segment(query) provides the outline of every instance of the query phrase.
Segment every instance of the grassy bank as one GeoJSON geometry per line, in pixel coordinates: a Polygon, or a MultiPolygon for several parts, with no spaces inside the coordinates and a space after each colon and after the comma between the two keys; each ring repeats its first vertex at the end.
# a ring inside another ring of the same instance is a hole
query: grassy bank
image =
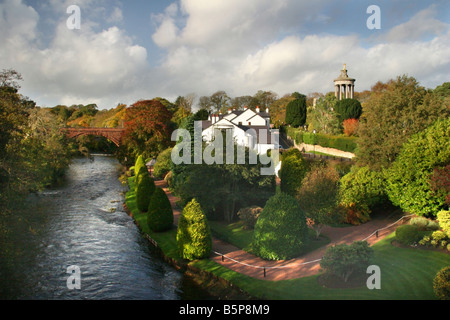
{"type": "MultiPolygon", "coordinates": [[[[373,246],[375,253],[373,264],[381,267],[381,290],[370,290],[363,286],[351,289],[330,289],[321,286],[318,281],[319,276],[315,276],[297,279],[273,282],[251,278],[228,269],[209,259],[187,263],[194,270],[199,270],[225,280],[240,288],[254,297],[273,300],[280,299],[290,300],[295,299],[306,299],[313,300],[326,299],[330,300],[339,299],[362,299],[367,300],[378,299],[393,300],[397,299],[408,300],[418,299],[423,300],[435,299],[432,283],[437,272],[442,268],[450,265],[450,255],[444,253],[410,248],[399,248],[391,245],[393,234],[373,246]]],[[[130,190],[126,196],[126,204],[143,233],[148,235],[157,242],[159,247],[167,257],[176,261],[182,261],[177,252],[176,235],[176,229],[163,233],[153,233],[147,228],[146,215],[139,212],[136,207],[134,191],[133,190],[134,178],[129,178],[130,190]]],[[[215,232],[221,232],[225,237],[234,238],[235,245],[248,249],[250,233],[242,231],[242,225],[237,224],[229,226],[219,225],[214,227],[215,232]]]]}

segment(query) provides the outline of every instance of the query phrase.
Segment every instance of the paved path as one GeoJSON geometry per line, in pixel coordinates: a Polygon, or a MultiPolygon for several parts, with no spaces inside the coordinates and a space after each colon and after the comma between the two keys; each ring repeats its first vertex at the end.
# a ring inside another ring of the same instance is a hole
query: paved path
{"type": "MultiPolygon", "coordinates": [[[[329,246],[345,243],[349,244],[355,241],[364,240],[370,236],[366,241],[371,245],[382,239],[394,231],[398,224],[391,226],[395,221],[391,219],[377,219],[360,226],[354,226],[339,228],[325,227],[322,233],[330,238],[330,244],[327,246],[309,253],[299,258],[285,261],[267,261],[213,237],[213,242],[212,251],[223,255],[212,254],[211,259],[220,264],[230,269],[254,278],[275,281],[292,279],[305,277],[317,274],[320,269],[320,260],[329,246]],[[374,233],[380,229],[385,229],[378,232],[378,237],[374,233]]],[[[174,224],[177,225],[181,213],[175,203],[179,200],[170,192],[164,180],[155,182],[156,186],[162,188],[166,193],[173,207],[174,219],[174,224]]]]}

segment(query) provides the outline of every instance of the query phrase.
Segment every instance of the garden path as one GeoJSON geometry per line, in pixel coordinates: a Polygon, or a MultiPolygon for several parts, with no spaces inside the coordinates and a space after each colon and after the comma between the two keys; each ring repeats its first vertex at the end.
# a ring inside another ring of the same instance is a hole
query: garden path
{"type": "MultiPolygon", "coordinates": [[[[308,253],[299,258],[283,261],[267,261],[240,249],[230,244],[213,237],[212,250],[213,251],[211,259],[220,264],[232,270],[254,278],[272,281],[286,280],[300,278],[318,274],[320,270],[320,260],[329,246],[345,243],[349,244],[355,241],[365,240],[371,245],[379,241],[394,231],[398,224],[392,225],[396,220],[390,218],[374,219],[360,226],[352,226],[341,228],[325,227],[321,233],[325,235],[330,239],[329,245],[308,253]]],[[[174,224],[177,225],[181,212],[175,203],[179,200],[168,190],[165,180],[155,180],[156,186],[162,188],[166,193],[173,207],[174,219],[174,224]]]]}

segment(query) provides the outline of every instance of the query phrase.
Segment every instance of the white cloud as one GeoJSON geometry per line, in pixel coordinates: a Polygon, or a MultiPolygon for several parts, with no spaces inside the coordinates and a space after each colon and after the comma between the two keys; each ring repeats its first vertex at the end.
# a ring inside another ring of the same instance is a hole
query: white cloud
{"type": "Polygon", "coordinates": [[[136,86],[140,85],[146,69],[148,69],[146,49],[133,43],[132,39],[122,30],[117,27],[111,27],[99,32],[95,32],[90,21],[86,19],[82,20],[81,30],[68,30],[64,18],[59,22],[53,40],[47,48],[41,49],[34,45],[30,35],[36,34],[36,27],[39,17],[37,13],[17,0],[7,0],[0,8],[5,14],[0,16],[0,26],[7,25],[10,32],[2,34],[2,43],[9,44],[0,48],[0,54],[1,68],[13,68],[21,72],[24,78],[23,89],[31,96],[38,101],[68,101],[68,98],[86,103],[93,101],[101,101],[100,107],[111,107],[132,92],[136,86]],[[4,15],[10,20],[1,19],[4,15]],[[22,19],[26,20],[28,24],[23,24],[22,19]]]}
{"type": "Polygon", "coordinates": [[[427,36],[436,36],[446,32],[449,28],[450,25],[436,19],[436,7],[433,5],[419,12],[408,21],[402,24],[400,24],[394,27],[385,35],[380,38],[387,42],[408,42],[421,40],[422,37],[427,36]]]}
{"type": "Polygon", "coordinates": [[[161,50],[162,59],[156,67],[150,67],[148,60],[154,59],[145,48],[137,43],[132,32],[123,30],[125,23],[121,3],[102,0],[49,0],[41,5],[52,13],[54,29],[45,45],[40,42],[42,36],[38,28],[41,18],[36,10],[19,0],[5,0],[0,5],[0,68],[14,68],[24,75],[23,92],[41,104],[53,105],[59,103],[95,103],[104,108],[112,108],[117,102],[132,103],[140,99],[161,96],[170,99],[193,92],[200,96],[224,89],[230,96],[251,95],[260,90],[271,90],[281,95],[297,91],[304,93],[333,91],[333,80],[338,76],[343,63],[347,63],[350,76],[356,78],[357,91],[368,89],[379,80],[385,81],[403,74],[416,77],[423,85],[434,86],[448,80],[450,72],[450,26],[436,18],[436,8],[432,6],[412,16],[410,20],[389,30],[369,45],[362,43],[369,40],[357,34],[340,35],[334,34],[310,34],[305,31],[318,24],[332,24],[336,18],[331,11],[324,9],[330,0],[307,1],[281,0],[229,0],[225,1],[193,0],[182,0],[169,4],[162,13],[150,15],[156,29],[149,35],[161,50]],[[68,30],[65,24],[68,16],[65,10],[69,4],[78,4],[82,9],[81,30],[68,30]]]}

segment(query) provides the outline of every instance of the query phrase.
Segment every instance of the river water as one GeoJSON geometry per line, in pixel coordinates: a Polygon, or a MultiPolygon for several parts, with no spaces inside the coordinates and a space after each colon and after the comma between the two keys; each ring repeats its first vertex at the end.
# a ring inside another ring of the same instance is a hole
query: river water
{"type": "Polygon", "coordinates": [[[124,194],[126,189],[118,180],[120,165],[115,158],[97,155],[92,159],[75,159],[68,170],[65,185],[29,197],[23,207],[4,223],[1,240],[0,263],[0,299],[47,299],[51,300],[72,299],[113,300],[117,299],[136,300],[159,300],[206,299],[211,298],[190,280],[167,264],[155,253],[140,233],[132,218],[123,211],[124,194]],[[67,273],[70,266],[79,266],[81,289],[68,290],[67,281],[72,274],[67,273]]]}

